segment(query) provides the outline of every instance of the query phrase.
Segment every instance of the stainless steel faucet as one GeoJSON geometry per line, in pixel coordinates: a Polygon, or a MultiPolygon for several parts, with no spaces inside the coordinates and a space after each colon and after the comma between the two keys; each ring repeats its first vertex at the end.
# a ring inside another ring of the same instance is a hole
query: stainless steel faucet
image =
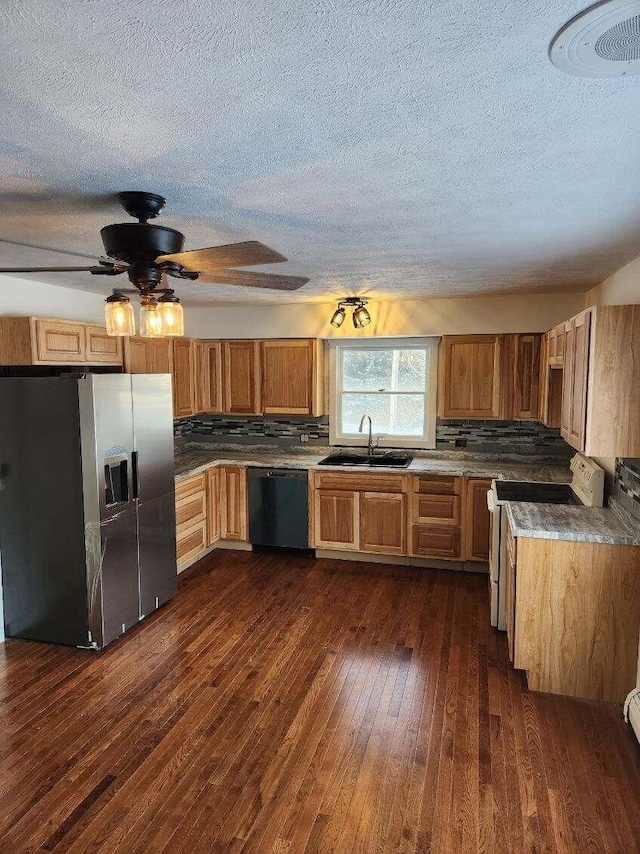
{"type": "Polygon", "coordinates": [[[365,419],[368,419],[369,423],[368,453],[369,456],[373,456],[373,449],[372,426],[372,420],[370,415],[366,414],[361,417],[358,433],[362,433],[365,419]]]}

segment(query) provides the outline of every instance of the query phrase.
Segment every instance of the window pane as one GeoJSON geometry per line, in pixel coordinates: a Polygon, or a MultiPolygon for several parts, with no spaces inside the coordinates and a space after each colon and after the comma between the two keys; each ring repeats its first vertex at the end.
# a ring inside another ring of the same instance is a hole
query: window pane
{"type": "Polygon", "coordinates": [[[344,391],[403,391],[424,392],[426,384],[426,351],[422,349],[389,349],[376,350],[368,349],[344,349],[343,354],[343,368],[342,387],[344,391]]]}
{"type": "Polygon", "coordinates": [[[390,389],[392,361],[392,350],[380,350],[360,349],[358,350],[344,350],[343,355],[343,391],[376,391],[390,389]]]}
{"type": "MultiPolygon", "coordinates": [[[[424,394],[400,394],[396,395],[356,393],[344,393],[342,397],[342,433],[357,433],[359,424],[363,415],[370,415],[373,423],[373,432],[401,436],[421,436],[424,432],[424,394]]],[[[365,431],[368,431],[368,421],[365,426],[365,431]]]]}

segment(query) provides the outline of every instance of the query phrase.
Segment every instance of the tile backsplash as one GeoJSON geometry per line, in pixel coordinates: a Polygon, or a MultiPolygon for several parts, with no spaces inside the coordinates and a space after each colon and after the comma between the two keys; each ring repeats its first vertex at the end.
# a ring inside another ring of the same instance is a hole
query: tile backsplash
{"type": "Polygon", "coordinates": [[[613,494],[616,499],[634,516],[640,520],[640,459],[621,458],[616,460],[616,467],[613,494]]]}
{"type": "MultiPolygon", "coordinates": [[[[559,430],[551,429],[533,421],[491,421],[438,419],[436,433],[436,450],[464,450],[481,453],[497,453],[554,456],[567,459],[573,452],[560,436],[559,430]]],[[[174,422],[174,436],[179,437],[188,436],[191,442],[200,438],[222,442],[231,440],[243,444],[260,444],[297,445],[303,442],[313,445],[327,445],[329,441],[329,417],[244,416],[212,415],[201,414],[190,418],[179,419],[174,422]]]]}

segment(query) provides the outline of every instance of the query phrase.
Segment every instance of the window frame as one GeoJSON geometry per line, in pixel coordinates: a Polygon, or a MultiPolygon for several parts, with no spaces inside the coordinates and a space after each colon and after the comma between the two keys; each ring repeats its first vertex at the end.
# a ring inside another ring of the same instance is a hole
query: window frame
{"type": "MultiPolygon", "coordinates": [[[[368,430],[360,434],[342,433],[340,429],[342,410],[342,355],[345,350],[414,349],[425,350],[427,355],[427,387],[424,394],[424,433],[420,436],[406,436],[400,437],[376,432],[374,422],[373,427],[374,445],[376,438],[380,447],[393,448],[436,449],[437,384],[438,376],[438,347],[440,338],[435,336],[416,338],[371,338],[364,340],[343,339],[329,341],[329,441],[331,446],[368,446],[368,430]]],[[[412,392],[400,392],[408,395],[412,392]]]]}

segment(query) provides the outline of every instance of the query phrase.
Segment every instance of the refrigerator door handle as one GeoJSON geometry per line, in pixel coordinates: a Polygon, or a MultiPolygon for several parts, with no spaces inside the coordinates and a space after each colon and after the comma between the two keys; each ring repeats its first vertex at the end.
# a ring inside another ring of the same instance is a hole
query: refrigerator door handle
{"type": "Polygon", "coordinates": [[[138,457],[138,451],[133,451],[131,455],[132,473],[132,495],[133,499],[139,499],[139,480],[138,457]]]}

